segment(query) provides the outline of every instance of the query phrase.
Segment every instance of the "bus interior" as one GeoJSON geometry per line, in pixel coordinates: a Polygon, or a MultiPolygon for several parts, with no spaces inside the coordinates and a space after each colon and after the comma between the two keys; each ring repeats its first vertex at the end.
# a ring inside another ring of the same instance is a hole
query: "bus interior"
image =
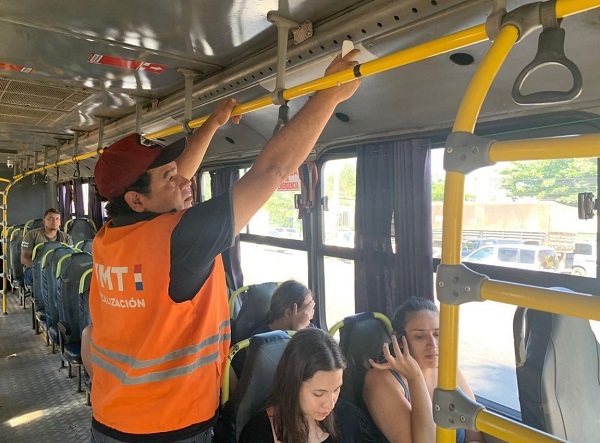
{"type": "MultiPolygon", "coordinates": [[[[93,168],[104,147],[135,131],[166,146],[184,140],[187,130],[201,125],[222,99],[236,98],[240,125],[227,124],[218,131],[194,180],[196,202],[207,200],[218,190],[210,185],[219,173],[243,175],[276,129],[308,101],[312,92],[360,77],[362,84],[353,97],[339,105],[298,175],[290,177],[241,233],[239,259],[243,276],[232,288],[293,278],[309,286],[316,296],[315,324],[327,331],[345,318],[364,311],[377,311],[389,317],[404,297],[433,295],[441,309],[440,389],[456,389],[456,363],[467,376],[483,410],[472,420],[490,441],[594,441],[600,428],[594,404],[580,398],[583,432],[553,436],[517,426],[523,422],[516,368],[521,364],[516,323],[524,308],[588,319],[594,334],[600,333],[600,285],[597,260],[600,135],[600,59],[593,48],[600,39],[600,0],[560,0],[534,3],[530,0],[426,0],[156,1],[50,2],[0,0],[0,188],[3,198],[4,292],[0,331],[0,441],[89,441],[90,407],[58,365],[61,361],[31,329],[31,300],[9,280],[7,257],[11,230],[39,218],[48,207],[60,207],[64,218],[92,218],[93,168]],[[349,42],[359,50],[360,71],[320,81],[328,64],[349,42]],[[564,45],[539,38],[548,28],[564,30],[564,45]],[[477,299],[462,299],[466,277],[479,289],[477,299]],[[390,280],[375,284],[366,282],[391,265],[390,280]],[[493,261],[465,259],[485,248],[495,255],[493,261]],[[393,208],[378,206],[378,194],[394,193],[393,208]],[[485,151],[490,158],[471,161],[470,152],[485,151]]],[[[454,431],[447,431],[449,416],[436,416],[439,442],[453,441],[454,431]]],[[[587,350],[590,358],[598,360],[597,348],[587,350]]]]}

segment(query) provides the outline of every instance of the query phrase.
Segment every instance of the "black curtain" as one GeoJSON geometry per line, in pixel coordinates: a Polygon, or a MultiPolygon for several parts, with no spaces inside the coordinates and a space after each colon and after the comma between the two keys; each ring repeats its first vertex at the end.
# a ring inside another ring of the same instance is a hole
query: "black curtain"
{"type": "Polygon", "coordinates": [[[95,180],[92,178],[89,179],[88,196],[88,216],[95,224],[98,231],[103,224],[103,216],[102,211],[101,200],[96,190],[95,184],[95,180]]]}
{"type": "MultiPolygon", "coordinates": [[[[225,270],[230,278],[229,284],[234,290],[243,286],[243,273],[241,267],[241,259],[240,236],[237,235],[233,246],[222,254],[225,270]]],[[[210,171],[211,183],[211,193],[213,198],[228,191],[231,187],[239,178],[239,169],[235,167],[228,167],[210,171]]]]}
{"type": "Polygon", "coordinates": [[[61,220],[63,225],[68,220],[71,218],[71,209],[72,197],[71,186],[69,182],[65,183],[58,184],[59,198],[59,207],[58,209],[61,215],[61,220]]]}
{"type": "Polygon", "coordinates": [[[85,218],[83,195],[83,179],[78,179],[73,182],[74,193],[74,197],[75,217],[78,218],[85,218]]]}
{"type": "Polygon", "coordinates": [[[433,298],[431,213],[431,183],[429,142],[425,140],[362,145],[357,147],[357,187],[355,219],[355,248],[356,252],[355,269],[356,312],[374,311],[392,315],[395,309],[412,295],[433,298]],[[395,253],[391,242],[395,243],[395,253]]]}

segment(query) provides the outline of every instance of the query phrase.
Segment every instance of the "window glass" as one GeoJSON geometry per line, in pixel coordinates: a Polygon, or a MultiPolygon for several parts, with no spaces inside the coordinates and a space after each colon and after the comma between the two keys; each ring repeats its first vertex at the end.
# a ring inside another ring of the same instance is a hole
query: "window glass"
{"type": "Polygon", "coordinates": [[[469,303],[460,306],[459,351],[459,366],[466,377],[475,394],[516,410],[520,410],[516,378],[512,328],[515,306],[488,301],[481,303],[469,303]]]}
{"type": "Polygon", "coordinates": [[[200,201],[204,201],[209,200],[212,196],[210,182],[210,176],[209,172],[203,172],[201,175],[200,191],[201,195],[200,197],[200,201]]]}
{"type": "Polygon", "coordinates": [[[337,322],[350,315],[355,314],[354,281],[354,260],[349,260],[327,256],[324,257],[325,285],[326,302],[325,311],[327,327],[330,328],[337,322]]]}
{"type": "Polygon", "coordinates": [[[517,261],[518,249],[516,248],[498,248],[498,259],[503,262],[512,262],[516,263],[517,261]]]}
{"type": "Polygon", "coordinates": [[[519,262],[522,263],[533,264],[535,261],[536,256],[535,251],[527,250],[521,250],[520,253],[519,258],[519,262]]]}
{"type": "MultiPolygon", "coordinates": [[[[538,272],[545,267],[549,271],[595,278],[597,225],[595,220],[579,220],[577,210],[577,192],[590,192],[597,196],[597,160],[593,159],[502,163],[475,171],[466,177],[463,222],[463,260],[477,247],[485,246],[488,241],[493,245],[499,245],[511,242],[524,246],[511,248],[504,246],[505,252],[499,252],[498,259],[510,260],[515,257],[514,251],[509,254],[508,249],[518,250],[518,262],[494,262],[538,272]],[[579,252],[586,251],[588,256],[579,252]]],[[[487,301],[483,303],[461,305],[460,325],[459,363],[476,395],[520,411],[515,370],[512,326],[515,306],[487,301]]],[[[443,199],[445,172],[443,168],[443,149],[433,149],[432,154],[432,217],[434,246],[441,238],[443,215],[443,199]]],[[[488,246],[469,256],[470,260],[493,264],[493,249],[498,246],[488,246]]],[[[600,330],[597,322],[592,322],[595,332],[600,330]]]]}
{"type": "Polygon", "coordinates": [[[356,185],[356,158],[344,159],[330,160],[324,163],[321,173],[321,185],[323,189],[323,194],[327,200],[327,208],[323,213],[323,243],[327,245],[354,248],[354,233],[356,185]]]}
{"type": "Polygon", "coordinates": [[[242,269],[244,276],[244,285],[255,284],[274,281],[281,282],[290,279],[294,279],[306,285],[308,284],[307,252],[245,242],[241,242],[241,257],[242,269]]]}
{"type": "Polygon", "coordinates": [[[83,183],[82,184],[82,191],[84,215],[86,217],[88,216],[88,212],[89,206],[88,208],[89,196],[89,183],[85,182],[83,183]]]}
{"type": "Polygon", "coordinates": [[[302,220],[298,219],[298,209],[295,208],[295,195],[300,193],[299,192],[283,190],[277,190],[269,199],[265,204],[254,216],[250,221],[244,232],[252,234],[299,240],[303,240],[303,233],[302,220]]]}
{"type": "MultiPolygon", "coordinates": [[[[499,261],[516,268],[545,272],[557,272],[589,277],[596,277],[596,250],[597,224],[595,220],[579,220],[577,207],[578,193],[586,191],[598,196],[597,181],[597,158],[592,158],[517,162],[505,162],[479,169],[467,175],[465,181],[465,198],[463,216],[463,260],[477,245],[481,247],[487,243],[498,244],[510,241],[544,248],[543,256],[531,260],[531,249],[524,254],[528,259],[516,260],[507,252],[498,256],[499,261]],[[586,250],[586,261],[579,250],[586,250]]],[[[443,219],[443,197],[445,173],[443,169],[443,149],[433,149],[432,154],[432,217],[434,242],[441,239],[443,219]]]]}
{"type": "Polygon", "coordinates": [[[468,261],[477,262],[485,261],[486,259],[491,257],[494,251],[493,247],[486,247],[480,249],[468,256],[468,261]]]}

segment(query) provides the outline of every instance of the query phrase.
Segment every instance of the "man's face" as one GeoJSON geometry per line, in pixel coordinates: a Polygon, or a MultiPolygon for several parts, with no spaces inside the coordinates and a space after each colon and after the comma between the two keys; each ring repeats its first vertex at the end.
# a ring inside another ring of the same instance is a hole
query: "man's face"
{"type": "Polygon", "coordinates": [[[175,210],[179,211],[191,207],[193,202],[192,197],[190,181],[177,173],[177,166],[175,162],[171,162],[166,165],[148,170],[151,180],[150,189],[151,191],[149,196],[143,196],[145,210],[156,213],[166,213],[175,210]]]}
{"type": "Polygon", "coordinates": [[[48,231],[56,231],[58,230],[60,226],[61,218],[60,214],[52,213],[48,213],[44,218],[44,228],[48,231]]]}

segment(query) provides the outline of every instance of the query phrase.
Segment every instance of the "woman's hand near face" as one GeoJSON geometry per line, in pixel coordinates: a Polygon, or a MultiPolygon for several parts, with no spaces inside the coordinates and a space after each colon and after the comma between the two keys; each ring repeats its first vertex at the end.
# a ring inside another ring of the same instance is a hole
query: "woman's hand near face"
{"type": "Polygon", "coordinates": [[[306,328],[309,324],[314,315],[314,311],[315,303],[312,298],[306,303],[302,307],[298,308],[298,306],[295,302],[293,309],[292,316],[292,320],[293,330],[300,330],[306,328]]]}
{"type": "Polygon", "coordinates": [[[384,363],[377,363],[371,359],[368,359],[372,367],[381,370],[393,370],[400,374],[408,381],[412,380],[419,377],[423,377],[422,371],[417,362],[411,355],[405,336],[402,336],[402,347],[400,347],[396,336],[392,336],[392,341],[391,345],[393,348],[395,356],[391,355],[388,344],[383,345],[383,352],[386,362],[384,363]]]}

